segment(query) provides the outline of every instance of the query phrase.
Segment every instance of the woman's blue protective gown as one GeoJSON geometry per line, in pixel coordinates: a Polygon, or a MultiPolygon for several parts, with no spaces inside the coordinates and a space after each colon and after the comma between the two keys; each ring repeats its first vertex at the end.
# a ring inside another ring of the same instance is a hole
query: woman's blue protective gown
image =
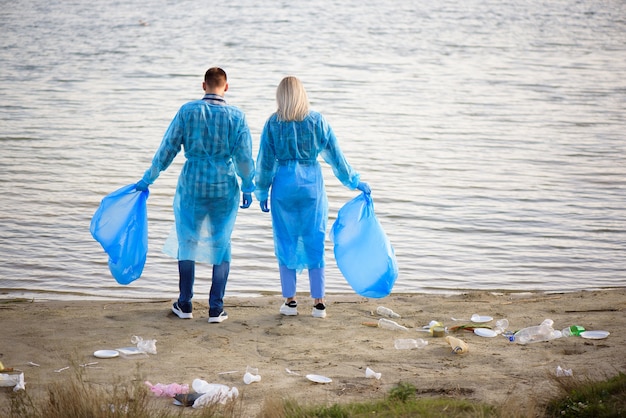
{"type": "Polygon", "coordinates": [[[243,112],[238,108],[224,104],[213,104],[208,100],[198,100],[187,103],[181,107],[169,126],[148,170],[144,173],[143,180],[150,184],[169,166],[182,147],[185,153],[186,160],[179,177],[173,204],[176,223],[162,250],[167,254],[180,260],[202,261],[217,265],[225,261],[231,261],[231,235],[236,219],[240,196],[240,187],[236,176],[242,179],[241,191],[251,193],[254,189],[254,161],[251,156],[252,142],[250,132],[243,112]]]}
{"type": "Polygon", "coordinates": [[[355,189],[359,181],[359,176],[348,163],[341,151],[334,133],[331,127],[320,113],[313,111],[302,121],[281,122],[275,113],[267,120],[261,135],[260,147],[256,164],[256,187],[255,194],[258,200],[266,200],[271,189],[270,203],[273,227],[275,250],[279,265],[298,270],[318,268],[324,267],[324,244],[328,214],[328,201],[318,155],[331,166],[336,177],[348,188],[355,189]]]}

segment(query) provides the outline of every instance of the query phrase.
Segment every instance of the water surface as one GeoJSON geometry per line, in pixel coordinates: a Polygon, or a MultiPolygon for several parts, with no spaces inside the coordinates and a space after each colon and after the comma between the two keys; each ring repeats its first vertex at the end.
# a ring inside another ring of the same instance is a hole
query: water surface
{"type": "MultiPolygon", "coordinates": [[[[102,197],[122,186],[137,181],[148,166],[169,122],[182,103],[201,97],[202,76],[207,67],[219,65],[228,72],[230,84],[226,99],[246,112],[256,148],[264,120],[275,110],[274,90],[284,75],[298,75],[306,85],[313,107],[326,115],[349,161],[372,187],[376,213],[396,251],[400,272],[394,292],[440,292],[475,289],[560,291],[624,286],[626,239],[626,3],[617,1],[526,1],[404,2],[344,1],[286,2],[242,0],[201,8],[193,1],[57,1],[29,0],[0,8],[0,147],[0,288],[8,296],[149,298],[177,296],[177,263],[160,252],[173,220],[171,202],[183,155],[152,186],[149,201],[149,255],[142,278],[128,286],[119,286],[108,273],[106,256],[89,234],[89,223],[102,197]]],[[[233,239],[233,260],[227,295],[280,290],[269,219],[254,202],[250,210],[240,211],[233,239]]],[[[330,205],[330,227],[338,209],[357,193],[346,189],[325,169],[330,205]]],[[[352,292],[335,265],[330,240],[327,244],[327,291],[352,292]]],[[[197,298],[207,297],[210,266],[198,266],[197,298]]],[[[298,291],[309,292],[305,274],[299,281],[298,291]]]]}

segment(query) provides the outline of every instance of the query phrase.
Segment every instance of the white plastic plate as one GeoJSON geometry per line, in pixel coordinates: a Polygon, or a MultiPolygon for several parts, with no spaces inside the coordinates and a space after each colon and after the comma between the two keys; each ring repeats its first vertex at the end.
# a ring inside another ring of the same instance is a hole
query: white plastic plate
{"type": "Polygon", "coordinates": [[[471,321],[477,323],[481,323],[488,322],[493,320],[493,317],[489,316],[481,316],[477,314],[473,314],[471,317],[471,321]]]}
{"type": "Polygon", "coordinates": [[[93,353],[95,357],[104,359],[118,357],[120,353],[116,350],[98,350],[93,353]]]}
{"type": "Polygon", "coordinates": [[[324,376],[312,374],[309,374],[305,377],[309,380],[318,383],[328,383],[332,382],[332,379],[329,378],[324,376]]]}
{"type": "Polygon", "coordinates": [[[474,331],[475,334],[480,336],[483,337],[493,337],[497,336],[497,334],[494,330],[486,328],[475,328],[474,331]]]}
{"type": "Polygon", "coordinates": [[[585,331],[580,334],[581,337],[589,339],[603,339],[609,336],[611,334],[607,331],[603,331],[597,330],[599,331],[585,331]]]}

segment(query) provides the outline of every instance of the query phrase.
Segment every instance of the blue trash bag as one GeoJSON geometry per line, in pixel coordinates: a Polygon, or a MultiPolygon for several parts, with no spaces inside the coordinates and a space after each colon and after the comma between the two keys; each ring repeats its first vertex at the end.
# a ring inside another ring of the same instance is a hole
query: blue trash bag
{"type": "Polygon", "coordinates": [[[103,198],[99,207],[92,218],[90,228],[91,233],[95,240],[99,242],[109,257],[109,270],[119,284],[126,285],[137,279],[141,276],[147,256],[148,246],[147,201],[149,190],[137,191],[132,183],[117,190],[103,198]]]}
{"type": "Polygon", "coordinates": [[[339,269],[354,291],[361,296],[375,298],[383,298],[390,294],[398,275],[398,268],[394,250],[375,214],[372,197],[363,193],[346,203],[339,211],[337,218],[331,229],[330,235],[334,245],[334,254],[339,269]]]}

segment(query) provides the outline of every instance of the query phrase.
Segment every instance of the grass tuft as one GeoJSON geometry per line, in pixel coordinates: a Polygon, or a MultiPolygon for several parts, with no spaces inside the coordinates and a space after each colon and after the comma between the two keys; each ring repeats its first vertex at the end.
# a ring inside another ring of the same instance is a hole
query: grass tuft
{"type": "Polygon", "coordinates": [[[390,390],[389,394],[383,400],[343,404],[335,404],[327,406],[311,405],[300,405],[297,401],[290,399],[280,401],[275,399],[264,402],[260,418],[360,418],[376,416],[377,418],[440,417],[494,417],[498,416],[493,407],[463,400],[444,398],[428,398],[418,399],[416,388],[411,383],[400,382],[390,390]]]}
{"type": "Polygon", "coordinates": [[[587,378],[565,378],[555,379],[562,393],[560,397],[549,402],[546,411],[546,417],[591,417],[596,418],[626,416],[626,374],[620,372],[617,376],[601,381],[592,381],[587,378]]]}

